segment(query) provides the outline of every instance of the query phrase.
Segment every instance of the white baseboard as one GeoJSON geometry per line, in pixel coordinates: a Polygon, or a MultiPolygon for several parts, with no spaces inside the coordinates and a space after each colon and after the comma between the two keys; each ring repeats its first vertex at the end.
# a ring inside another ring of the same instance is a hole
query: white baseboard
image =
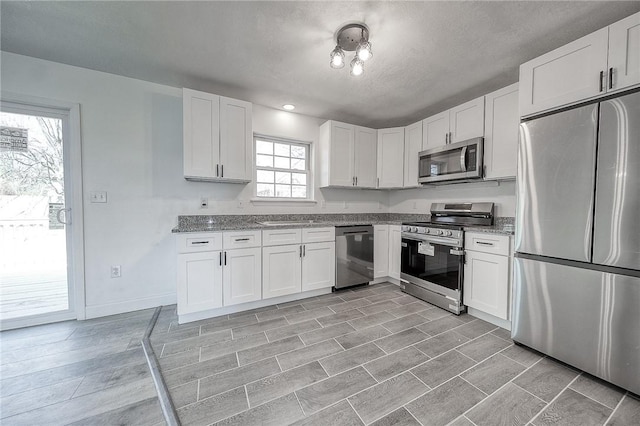
{"type": "Polygon", "coordinates": [[[332,292],[331,288],[323,288],[325,289],[314,290],[285,296],[277,297],[225,307],[186,314],[178,315],[178,323],[181,324],[215,317],[223,315],[245,311],[253,309],[307,298],[331,293],[332,292]]]}
{"type": "Polygon", "coordinates": [[[387,282],[400,286],[401,282],[399,279],[393,278],[388,276],[386,277],[376,278],[368,284],[374,285],[372,284],[377,284],[387,282]]]}
{"type": "Polygon", "coordinates": [[[469,307],[467,307],[468,314],[475,317],[495,325],[507,330],[511,331],[511,321],[505,320],[479,310],[469,307]]]}
{"type": "Polygon", "coordinates": [[[129,312],[162,306],[176,304],[177,297],[175,292],[148,298],[113,303],[101,305],[86,306],[85,311],[86,319],[90,319],[95,318],[129,312]]]}

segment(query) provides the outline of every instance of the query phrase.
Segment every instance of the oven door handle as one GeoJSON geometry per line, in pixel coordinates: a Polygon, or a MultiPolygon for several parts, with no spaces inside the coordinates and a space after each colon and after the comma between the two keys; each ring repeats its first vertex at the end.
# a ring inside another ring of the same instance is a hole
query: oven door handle
{"type": "Polygon", "coordinates": [[[453,243],[449,240],[435,237],[419,237],[409,236],[406,234],[401,234],[401,238],[404,239],[413,241],[431,243],[431,244],[448,246],[456,248],[457,244],[453,243]]]}
{"type": "Polygon", "coordinates": [[[452,249],[448,252],[452,255],[460,256],[464,256],[465,255],[465,251],[463,250],[452,249]]]}

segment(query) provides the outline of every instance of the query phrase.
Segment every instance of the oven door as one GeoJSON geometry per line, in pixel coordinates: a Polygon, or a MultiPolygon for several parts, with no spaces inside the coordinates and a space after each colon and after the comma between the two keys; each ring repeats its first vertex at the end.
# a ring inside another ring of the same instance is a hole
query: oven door
{"type": "Polygon", "coordinates": [[[464,251],[460,248],[439,243],[437,238],[422,238],[403,235],[401,245],[401,278],[412,283],[433,291],[456,299],[460,299],[463,283],[464,251]]]}

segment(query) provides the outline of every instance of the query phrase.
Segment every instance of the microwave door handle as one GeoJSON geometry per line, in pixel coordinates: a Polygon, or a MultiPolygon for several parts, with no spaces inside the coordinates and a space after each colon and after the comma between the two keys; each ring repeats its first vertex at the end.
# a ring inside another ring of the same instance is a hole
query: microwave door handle
{"type": "Polygon", "coordinates": [[[460,160],[461,171],[466,172],[466,162],[467,146],[464,146],[461,151],[460,160]]]}

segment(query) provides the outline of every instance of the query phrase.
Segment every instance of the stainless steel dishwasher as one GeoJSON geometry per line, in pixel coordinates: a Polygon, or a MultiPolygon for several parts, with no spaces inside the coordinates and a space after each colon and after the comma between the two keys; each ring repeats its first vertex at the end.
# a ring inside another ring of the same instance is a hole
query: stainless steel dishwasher
{"type": "Polygon", "coordinates": [[[373,280],[374,266],[373,262],[374,256],[374,235],[373,226],[369,225],[356,225],[352,226],[336,226],[336,282],[335,289],[340,289],[361,284],[365,284],[373,280]]]}

